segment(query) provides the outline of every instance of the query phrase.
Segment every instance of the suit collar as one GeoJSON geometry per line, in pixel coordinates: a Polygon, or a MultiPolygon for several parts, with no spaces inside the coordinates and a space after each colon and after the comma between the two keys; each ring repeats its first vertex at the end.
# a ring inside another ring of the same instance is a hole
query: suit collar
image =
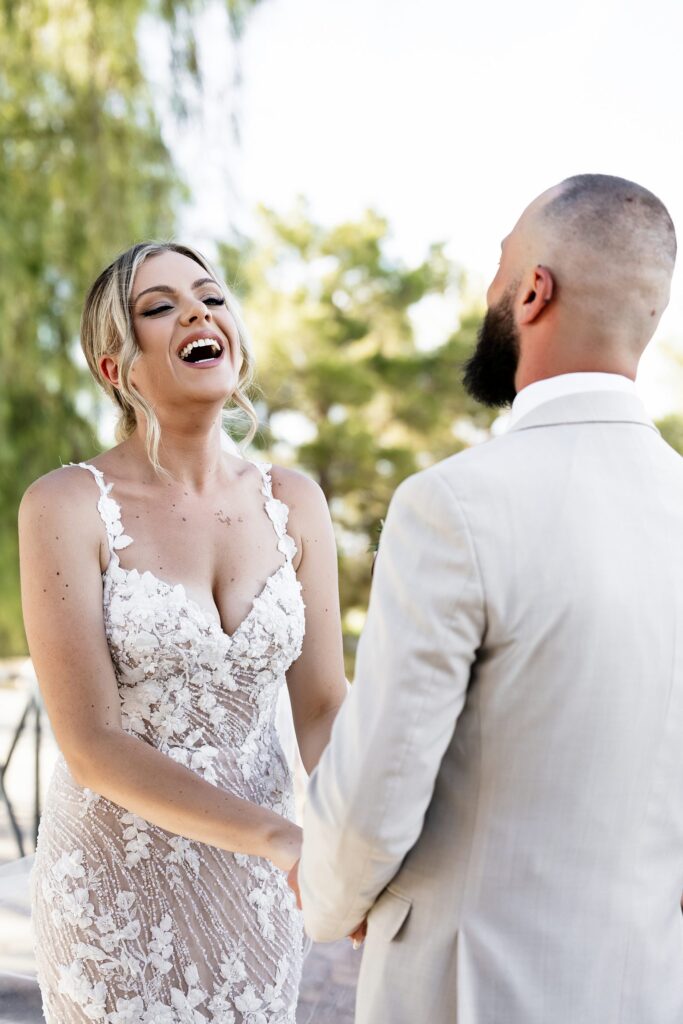
{"type": "Polygon", "coordinates": [[[631,395],[636,394],[634,381],[620,374],[601,372],[584,371],[558,375],[538,380],[525,387],[517,394],[511,408],[510,419],[511,426],[520,420],[535,408],[549,401],[572,394],[590,391],[620,391],[631,395]]]}
{"type": "Polygon", "coordinates": [[[648,427],[658,432],[656,427],[644,407],[638,396],[619,391],[588,391],[563,396],[543,403],[522,417],[510,428],[509,433],[536,428],[581,423],[601,423],[612,422],[633,423],[648,427]]]}

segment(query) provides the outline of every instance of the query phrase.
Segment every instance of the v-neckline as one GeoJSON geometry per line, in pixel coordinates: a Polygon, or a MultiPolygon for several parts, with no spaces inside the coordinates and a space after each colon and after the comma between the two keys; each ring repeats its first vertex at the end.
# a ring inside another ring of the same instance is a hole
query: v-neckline
{"type": "Polygon", "coordinates": [[[127,569],[121,566],[116,547],[126,547],[135,541],[124,533],[121,505],[110,493],[114,486],[113,482],[105,482],[104,474],[99,468],[87,462],[75,464],[90,471],[97,481],[101,495],[97,506],[106,528],[109,545],[110,559],[101,577],[110,576],[113,568],[127,575],[135,572],[141,578],[146,575],[170,592],[177,588],[181,590],[185,605],[196,613],[205,625],[221,634],[231,644],[254,615],[259,600],[266,592],[277,576],[290,566],[295,575],[292,560],[296,551],[296,544],[287,531],[289,507],[272,493],[272,481],[270,475],[271,464],[245,459],[256,468],[261,478],[261,494],[265,499],[264,510],[272,525],[278,539],[277,550],[285,556],[285,561],[270,574],[261,588],[252,599],[249,611],[231,634],[224,629],[219,612],[217,618],[205,610],[199,602],[188,594],[185,584],[168,582],[149,570],[141,570],[136,567],[127,569]]]}
{"type": "Polygon", "coordinates": [[[102,574],[103,579],[107,577],[112,578],[111,573],[112,569],[127,576],[134,573],[141,579],[145,576],[150,577],[157,584],[169,591],[180,589],[184,604],[195,612],[206,626],[219,633],[231,644],[246,625],[256,611],[257,603],[265,594],[277,576],[285,570],[288,566],[293,568],[292,563],[288,560],[272,572],[268,577],[262,587],[252,599],[250,609],[232,633],[227,632],[224,628],[220,619],[215,617],[205,610],[199,602],[188,594],[185,586],[182,582],[172,583],[158,576],[150,570],[141,571],[134,567],[127,569],[121,566],[117,556],[113,551],[110,561],[102,574]]]}

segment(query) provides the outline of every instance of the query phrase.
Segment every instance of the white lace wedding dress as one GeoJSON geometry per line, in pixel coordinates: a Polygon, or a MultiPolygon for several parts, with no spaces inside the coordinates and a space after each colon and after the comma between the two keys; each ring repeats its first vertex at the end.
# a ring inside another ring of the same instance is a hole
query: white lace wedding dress
{"type": "MultiPolygon", "coordinates": [[[[293,1024],[302,964],[303,923],[284,874],[265,859],[235,854],[169,833],[75,783],[61,756],[49,786],[31,881],[36,961],[47,1024],[80,1024],[90,1020],[122,1024],[293,1024]]],[[[124,532],[119,508],[99,470],[84,462],[101,489],[98,506],[106,527],[111,556],[103,578],[104,626],[118,682],[123,728],[216,785],[285,816],[294,817],[291,777],[274,726],[276,700],[287,669],[300,653],[304,632],[304,607],[292,560],[297,548],[286,531],[288,508],[273,496],[268,465],[260,464],[266,512],[273,524],[284,561],[267,582],[240,626],[229,636],[183,590],[147,572],[121,568],[117,551],[133,542],[124,532]]]]}

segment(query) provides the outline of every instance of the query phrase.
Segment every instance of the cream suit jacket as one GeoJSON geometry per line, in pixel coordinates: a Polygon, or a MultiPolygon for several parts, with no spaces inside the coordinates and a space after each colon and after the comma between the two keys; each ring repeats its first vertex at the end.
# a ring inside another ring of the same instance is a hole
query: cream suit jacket
{"type": "Polygon", "coordinates": [[[310,935],[322,942],[343,937],[370,911],[357,1000],[357,1024],[681,1024],[683,1020],[683,500],[683,460],[663,441],[634,395],[595,391],[555,399],[530,412],[507,435],[454,456],[404,482],[393,497],[380,545],[367,622],[359,645],[356,680],[334,726],[332,740],[310,782],[300,876],[305,918],[310,935]]]}

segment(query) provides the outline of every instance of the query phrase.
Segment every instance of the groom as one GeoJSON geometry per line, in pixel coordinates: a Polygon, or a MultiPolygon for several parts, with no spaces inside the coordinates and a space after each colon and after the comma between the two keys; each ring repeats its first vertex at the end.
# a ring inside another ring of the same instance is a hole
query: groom
{"type": "Polygon", "coordinates": [[[682,1024],[683,1009],[683,460],[662,440],[633,389],[638,362],[667,304],[675,253],[674,227],[663,204],[646,189],[621,178],[582,174],[548,190],[528,207],[505,241],[476,350],[465,371],[470,394],[493,407],[513,403],[508,434],[447,459],[401,484],[391,503],[378,555],[367,623],[358,651],[357,676],[310,786],[299,875],[307,929],[315,940],[338,940],[369,918],[357,1002],[357,1024],[682,1024]]]}

